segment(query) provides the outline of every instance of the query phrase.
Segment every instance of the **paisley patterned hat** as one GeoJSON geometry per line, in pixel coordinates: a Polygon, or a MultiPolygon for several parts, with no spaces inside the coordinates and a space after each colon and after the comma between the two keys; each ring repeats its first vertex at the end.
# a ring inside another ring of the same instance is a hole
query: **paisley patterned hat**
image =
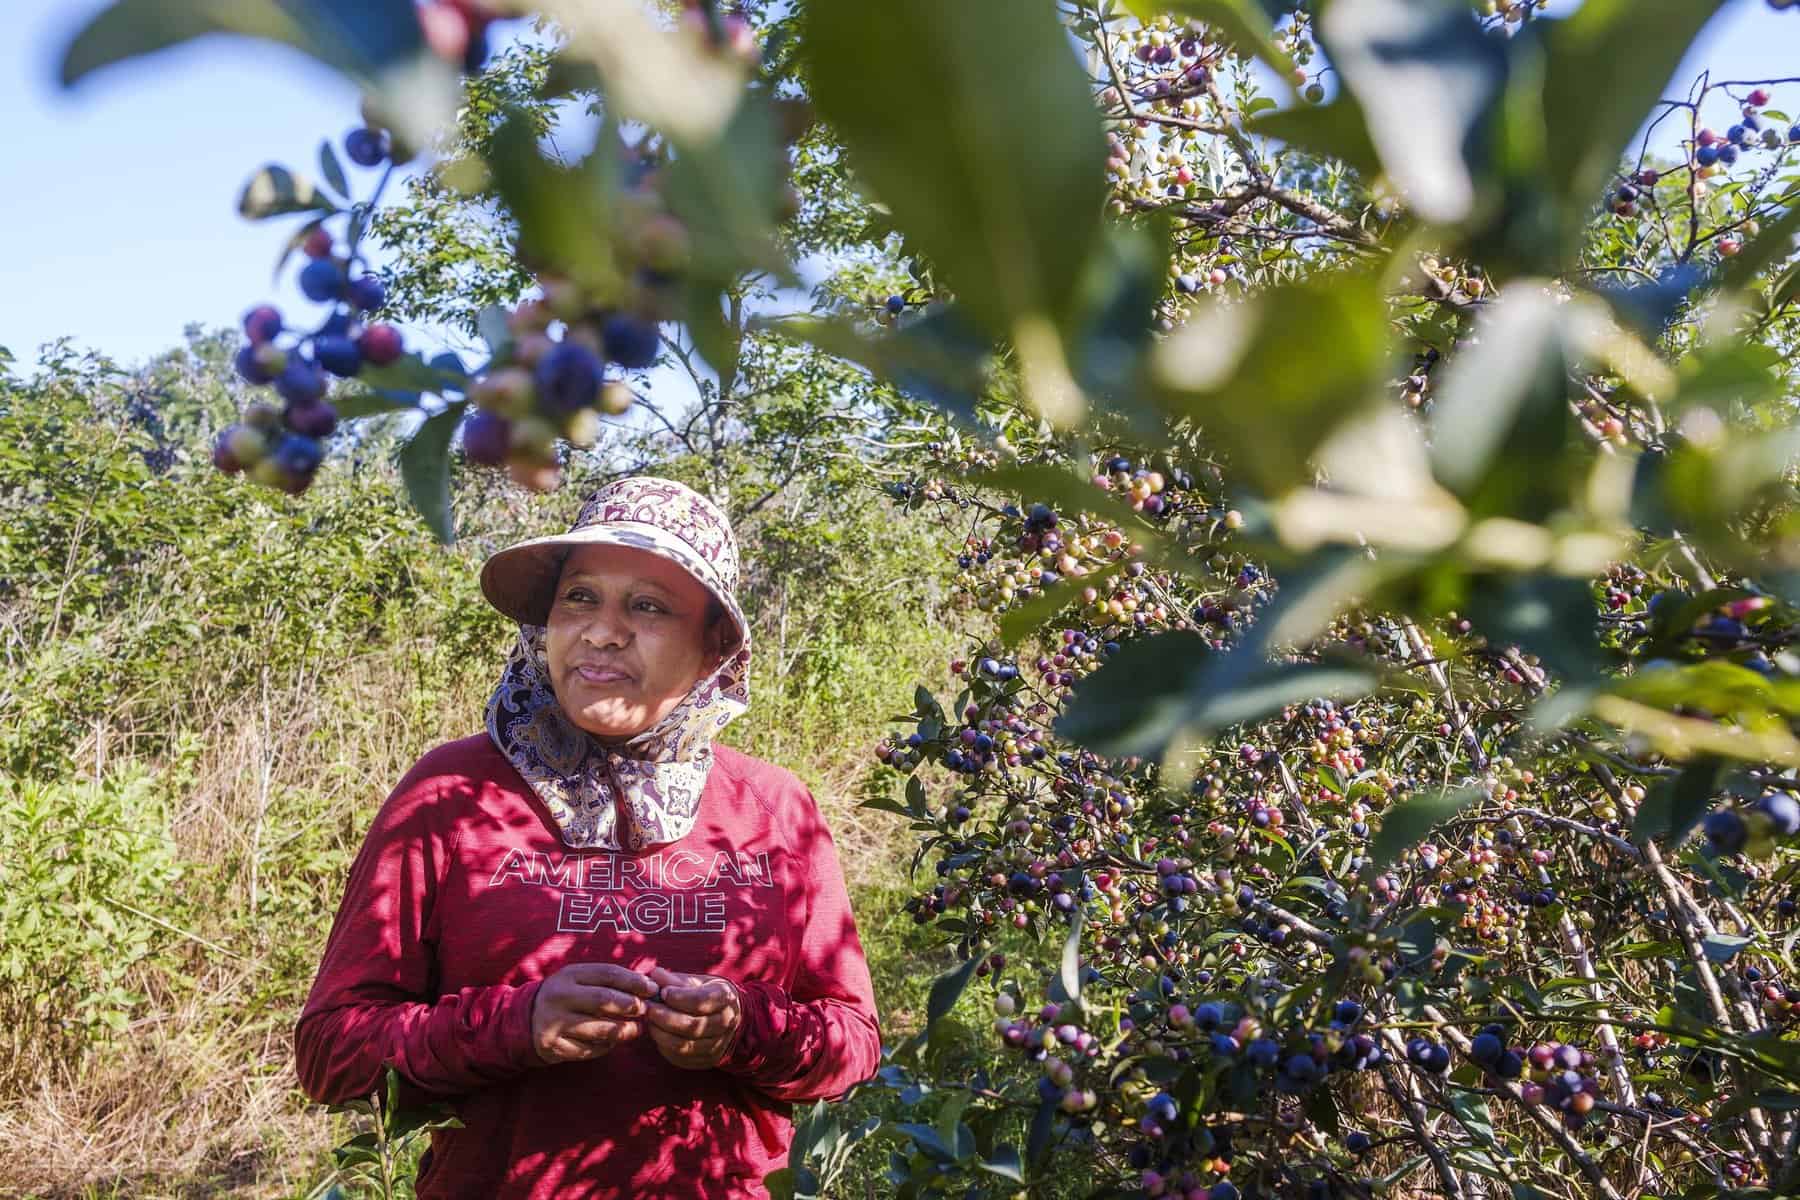
{"type": "Polygon", "coordinates": [[[713,502],[680,482],[649,476],[633,476],[609,483],[588,497],[568,533],[523,541],[493,554],[480,572],[483,594],[498,610],[522,624],[544,625],[564,558],[576,546],[600,544],[651,550],[685,568],[718,599],[733,619],[737,640],[727,639],[727,650],[748,638],[748,627],[735,594],[739,571],[738,548],[727,517],[713,502]]]}
{"type": "Polygon", "coordinates": [[[542,801],[568,847],[633,851],[680,840],[692,830],[713,757],[713,737],[748,708],[751,639],[735,590],[740,560],[726,514],[695,491],[675,481],[638,475],[606,485],[587,500],[568,533],[521,542],[492,555],[483,566],[480,584],[489,603],[520,623],[519,637],[486,708],[488,735],[542,801]],[[574,546],[615,545],[657,553],[684,568],[717,598],[734,625],[718,665],[657,723],[620,743],[596,738],[574,724],[561,707],[551,682],[545,626],[564,559],[574,546]]]}

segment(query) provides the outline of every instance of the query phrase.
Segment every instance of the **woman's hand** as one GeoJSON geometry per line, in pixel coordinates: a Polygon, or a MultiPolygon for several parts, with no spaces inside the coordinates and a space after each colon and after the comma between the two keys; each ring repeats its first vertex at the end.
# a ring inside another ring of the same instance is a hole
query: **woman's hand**
{"type": "Polygon", "coordinates": [[[656,994],[658,984],[642,974],[611,963],[587,963],[568,964],[542,981],[533,1002],[532,1037],[539,1056],[547,1063],[590,1060],[604,1056],[621,1043],[640,1035],[646,1010],[646,997],[656,994]]]}
{"type": "Polygon", "coordinates": [[[654,966],[648,978],[662,989],[658,998],[649,1001],[645,1011],[646,1029],[659,1052],[672,1064],[687,1069],[708,1069],[722,1061],[733,1045],[742,1019],[741,1001],[736,985],[723,977],[675,972],[654,966]]]}

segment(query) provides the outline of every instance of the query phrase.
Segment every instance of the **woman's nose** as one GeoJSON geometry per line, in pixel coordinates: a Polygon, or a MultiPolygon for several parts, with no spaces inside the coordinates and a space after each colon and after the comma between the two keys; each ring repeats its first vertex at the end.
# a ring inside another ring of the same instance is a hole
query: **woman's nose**
{"type": "Polygon", "coordinates": [[[582,631],[582,639],[589,644],[598,647],[615,645],[622,646],[628,642],[631,633],[623,613],[608,605],[602,605],[596,609],[582,631]]]}

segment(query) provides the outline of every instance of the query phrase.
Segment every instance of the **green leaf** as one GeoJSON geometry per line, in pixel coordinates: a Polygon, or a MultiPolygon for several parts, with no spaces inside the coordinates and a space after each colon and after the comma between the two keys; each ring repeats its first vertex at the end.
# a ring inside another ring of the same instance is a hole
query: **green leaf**
{"type": "Polygon", "coordinates": [[[927,1033],[953,1008],[974,975],[979,964],[985,956],[979,952],[968,960],[938,977],[933,983],[928,994],[926,1031],[927,1033]]]}
{"type": "Polygon", "coordinates": [[[488,156],[495,188],[518,227],[519,253],[525,261],[555,263],[561,273],[592,295],[616,295],[624,279],[612,251],[612,218],[617,184],[611,125],[604,130],[594,150],[576,167],[565,167],[546,158],[539,149],[537,127],[530,113],[517,109],[506,112],[494,134],[488,156]]]}
{"type": "Polygon", "coordinates": [[[1513,643],[1539,657],[1544,665],[1571,681],[1583,681],[1600,668],[1600,650],[1595,628],[1595,607],[1586,580],[1536,574],[1503,581],[1475,580],[1467,615],[1495,647],[1513,643]]]}
{"type": "Polygon", "coordinates": [[[1465,787],[1458,789],[1419,793],[1394,805],[1383,813],[1379,832],[1371,845],[1368,870],[1376,874],[1391,864],[1405,851],[1420,843],[1432,830],[1487,794],[1481,787],[1465,787]]]}
{"type": "Polygon", "coordinates": [[[1050,1145],[1058,1105],[1047,1100],[1042,1100],[1035,1111],[1028,1133],[1026,1154],[1027,1162],[1035,1165],[1041,1162],[1050,1145]]]}
{"type": "Polygon", "coordinates": [[[1103,122],[1056,8],[1034,0],[911,0],[903,4],[817,4],[806,6],[803,42],[812,99],[848,146],[849,163],[906,232],[910,249],[929,257],[974,318],[994,334],[1014,335],[1028,316],[1045,315],[1060,325],[1068,318],[1083,266],[1098,245],[1105,194],[1103,122]]]}
{"type": "Polygon", "coordinates": [[[1714,964],[1722,964],[1728,962],[1743,948],[1753,943],[1753,937],[1716,933],[1705,935],[1703,942],[1703,950],[1707,959],[1714,964]]]}
{"type": "Polygon", "coordinates": [[[1274,602],[1266,609],[1243,642],[1228,651],[1216,651],[1197,633],[1177,631],[1133,639],[1077,684],[1073,696],[1055,723],[1056,735],[1074,740],[1103,755],[1161,757],[1179,735],[1206,738],[1233,725],[1262,718],[1293,702],[1320,697],[1347,699],[1369,693],[1379,681],[1375,670],[1361,663],[1291,663],[1270,661],[1275,647],[1307,641],[1354,600],[1376,568],[1357,555],[1332,550],[1317,555],[1289,574],[1274,602]]]}
{"type": "Polygon", "coordinates": [[[1712,806],[1722,763],[1718,758],[1702,757],[1686,765],[1675,778],[1660,780],[1649,789],[1639,807],[1631,832],[1632,839],[1641,843],[1655,837],[1671,847],[1679,845],[1712,806]]]}
{"type": "Polygon", "coordinates": [[[1064,943],[1057,980],[1066,1000],[1079,1002],[1081,994],[1080,947],[1085,915],[1085,911],[1077,908],[1064,943]]]}
{"type": "Polygon", "coordinates": [[[297,174],[278,164],[268,164],[253,174],[240,193],[237,209],[243,217],[252,220],[262,220],[270,217],[300,212],[317,212],[332,213],[338,211],[337,205],[304,174],[297,174]]]}
{"type": "Polygon", "coordinates": [[[441,357],[428,363],[418,354],[412,352],[385,366],[365,366],[357,375],[358,382],[381,392],[431,392],[460,391],[467,386],[467,375],[459,370],[447,369],[449,361],[441,357]]]}
{"type": "Polygon", "coordinates": [[[1409,205],[1428,221],[1446,223],[1462,220],[1475,205],[1478,178],[1485,169],[1482,128],[1507,79],[1507,57],[1503,41],[1483,33],[1465,0],[1334,0],[1320,16],[1319,37],[1326,54],[1367,115],[1369,133],[1387,173],[1404,191],[1409,205]]]}
{"type": "Polygon", "coordinates": [[[995,1147],[992,1154],[977,1163],[980,1168],[1016,1183],[1025,1183],[1023,1164],[1017,1147],[1009,1143],[1004,1143],[995,1147]]]}
{"type": "Polygon", "coordinates": [[[1193,421],[1230,452],[1231,459],[1265,495],[1276,495],[1312,480],[1311,456],[1333,431],[1378,397],[1378,382],[1389,367],[1390,333],[1379,281],[1369,274],[1332,273],[1202,307],[1155,349],[1150,372],[1166,411],[1193,421]]]}
{"type": "Polygon", "coordinates": [[[1540,519],[1567,494],[1561,485],[1570,444],[1563,325],[1571,319],[1571,306],[1560,303],[1543,283],[1522,280],[1488,311],[1477,328],[1478,342],[1450,357],[1439,390],[1431,441],[1433,474],[1481,515],[1501,514],[1523,520],[1540,519]]]}
{"type": "Polygon", "coordinates": [[[372,96],[383,117],[407,142],[424,145],[435,129],[453,115],[461,94],[457,71],[428,50],[412,0],[116,0],[87,23],[70,42],[60,62],[60,80],[68,88],[98,70],[219,32],[253,37],[296,48],[346,76],[372,96]]]}
{"type": "Polygon", "coordinates": [[[336,191],[339,196],[347,199],[351,198],[351,189],[331,140],[321,140],[318,154],[321,173],[326,183],[336,191]]]}
{"type": "Polygon", "coordinates": [[[1299,150],[1322,158],[1338,160],[1372,180],[1381,172],[1380,156],[1370,136],[1366,116],[1354,96],[1345,91],[1325,105],[1302,104],[1258,115],[1245,124],[1250,133],[1279,140],[1299,150]]]}
{"type": "Polygon", "coordinates": [[[441,543],[448,544],[454,540],[454,524],[451,509],[449,479],[449,450],[463,413],[464,405],[458,402],[426,420],[400,450],[399,463],[410,502],[441,543]]]}
{"type": "Polygon", "coordinates": [[[975,328],[957,306],[943,306],[885,336],[867,337],[848,322],[806,317],[751,322],[751,328],[812,345],[822,351],[863,367],[908,395],[970,423],[975,420],[975,405],[986,383],[986,371],[993,352],[993,342],[975,328]]]}

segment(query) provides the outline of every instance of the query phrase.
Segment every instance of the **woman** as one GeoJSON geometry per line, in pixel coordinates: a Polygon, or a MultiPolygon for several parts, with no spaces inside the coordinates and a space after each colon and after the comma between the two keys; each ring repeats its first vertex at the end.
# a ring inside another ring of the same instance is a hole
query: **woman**
{"type": "Polygon", "coordinates": [[[417,763],[383,804],[354,865],[295,1038],[298,1079],[313,1100],[333,1104],[377,1090],[390,1064],[426,1098],[453,1097],[464,1128],[435,1131],[416,1193],[427,1198],[763,1197],[763,1175],[786,1163],[790,1103],[836,1096],[875,1073],[881,1049],[872,989],[832,839],[806,787],[788,771],[712,742],[747,707],[750,636],[734,593],[738,552],[725,515],[700,495],[673,481],[638,476],[607,485],[588,500],[568,534],[526,541],[491,556],[480,575],[485,597],[520,626],[519,638],[487,707],[486,733],[437,747],[417,763]]]}

